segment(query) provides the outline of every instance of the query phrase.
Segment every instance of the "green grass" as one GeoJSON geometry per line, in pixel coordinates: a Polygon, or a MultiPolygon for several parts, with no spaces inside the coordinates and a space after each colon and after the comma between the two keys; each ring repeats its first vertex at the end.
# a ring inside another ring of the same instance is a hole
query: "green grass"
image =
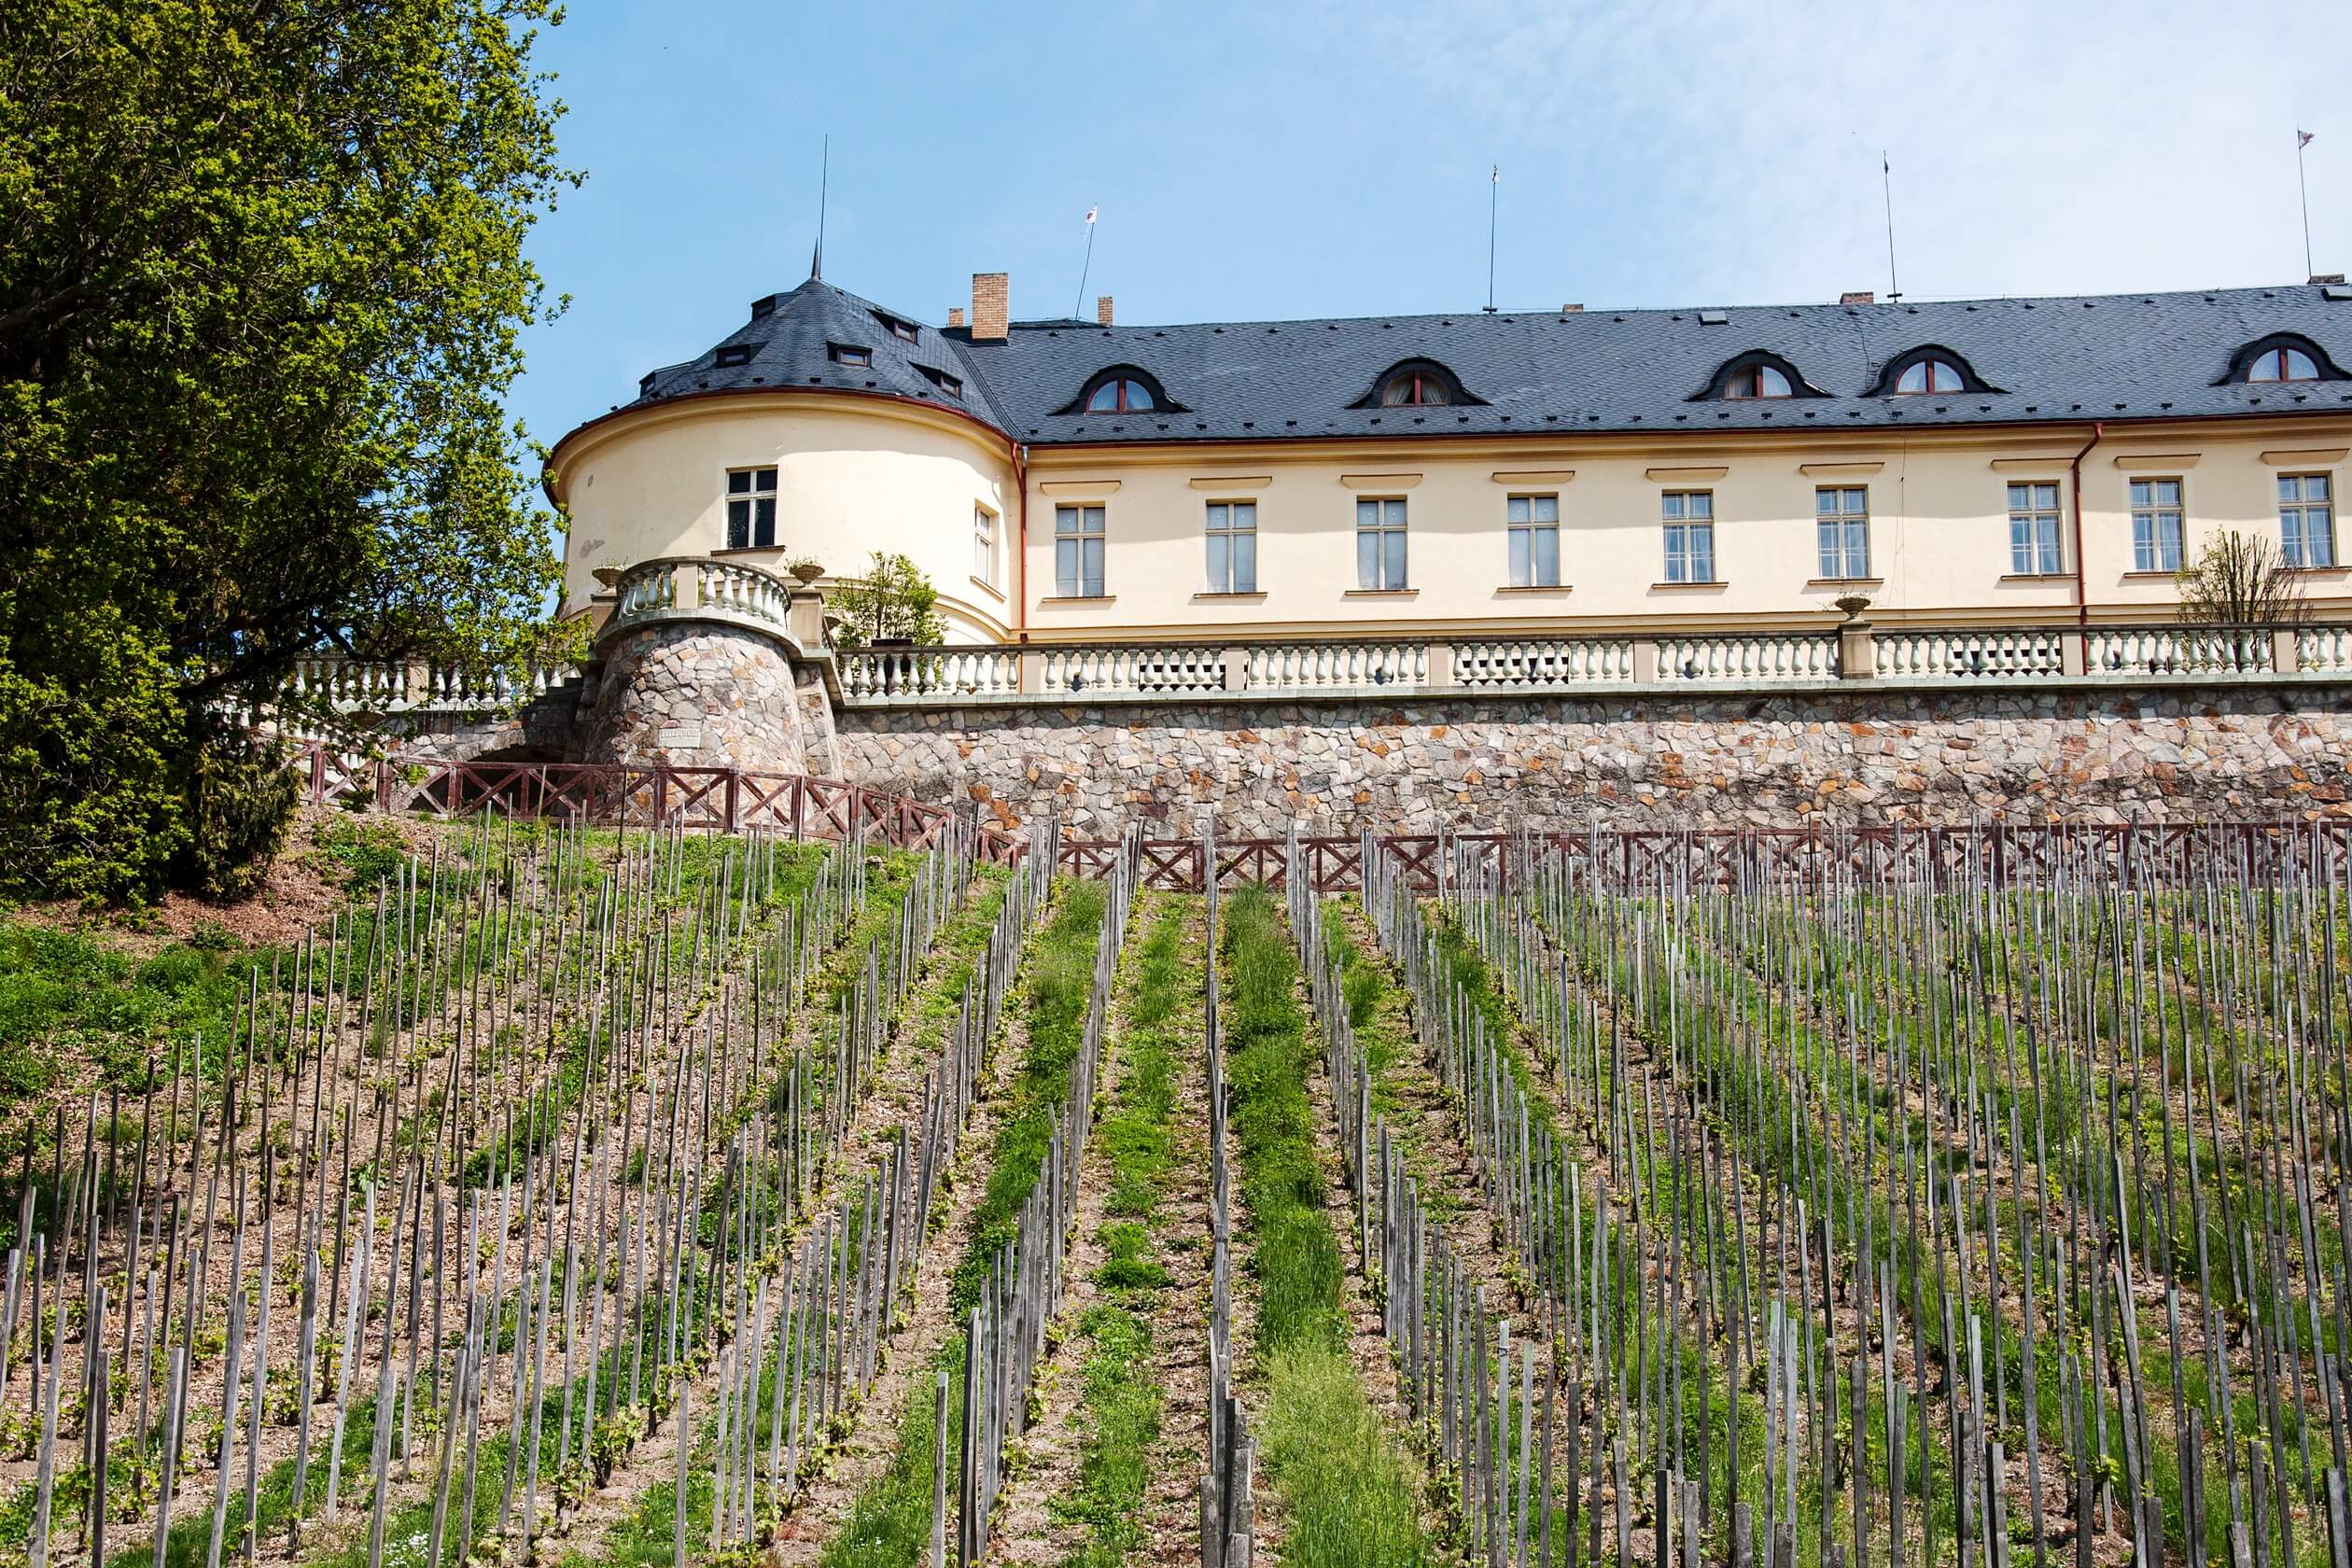
{"type": "Polygon", "coordinates": [[[1224,1007],[1233,1132],[1239,1147],[1253,1271],[1261,1295],[1255,1342],[1267,1393],[1258,1434],[1268,1480],[1286,1506],[1280,1561],[1287,1568],[1407,1568],[1446,1558],[1424,1528],[1417,1468],[1372,1406],[1348,1353],[1340,1252],[1323,1207],[1325,1187],[1314,1157],[1314,1118],[1306,1085],[1315,1066],[1295,989],[1296,962],[1277,905],[1266,889],[1255,886],[1235,894],[1226,905],[1223,929],[1224,1007]]]}
{"type": "Polygon", "coordinates": [[[1085,1540],[1065,1561],[1065,1568],[1117,1568],[1147,1540],[1142,1512],[1151,1477],[1151,1451],[1158,1437],[1165,1393],[1152,1375],[1150,1361],[1153,1339],[1150,1321],[1124,1305],[1103,1301],[1080,1316],[1085,1441],[1076,1486],[1052,1503],[1056,1518],[1084,1526],[1085,1540]]]}
{"type": "MultiPolygon", "coordinates": [[[[898,1438],[888,1470],[858,1495],[845,1522],[824,1545],[819,1568],[908,1568],[927,1560],[930,1545],[935,1463],[937,1376],[944,1371],[948,1379],[948,1463],[952,1473],[961,1448],[965,1346],[961,1335],[951,1336],[914,1381],[897,1427],[898,1438]]],[[[955,1507],[956,1477],[951,1473],[948,1481],[950,1511],[955,1507]]]]}

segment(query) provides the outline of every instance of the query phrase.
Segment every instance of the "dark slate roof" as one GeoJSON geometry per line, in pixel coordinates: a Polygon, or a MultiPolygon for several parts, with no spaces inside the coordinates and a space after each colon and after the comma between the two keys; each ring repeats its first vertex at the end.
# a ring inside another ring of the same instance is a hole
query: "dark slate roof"
{"type": "Polygon", "coordinates": [[[1838,305],[1455,315],[1106,328],[1072,320],[1014,324],[1005,341],[973,343],[968,329],[920,328],[917,344],[903,343],[874,318],[879,307],[812,279],[726,340],[761,344],[748,364],[720,369],[713,353],[649,376],[647,397],[778,384],[880,392],[960,409],[1030,444],[1459,434],[1884,428],[2264,413],[2352,413],[2352,380],[2248,385],[2224,383],[2233,356],[2253,341],[2282,331],[2310,339],[2336,367],[2352,366],[2352,289],[2308,285],[2152,294],[1838,305]],[[1701,399],[1723,362],[1755,349],[1781,355],[1827,397],[1747,401],[1701,399]],[[1928,343],[1954,352],[1990,391],[1898,398],[1866,396],[1890,360],[1928,343]],[[1417,357],[1447,366],[1479,405],[1429,408],[1354,408],[1389,367],[1417,357]],[[1119,363],[1146,370],[1185,412],[1116,415],[1061,413],[1095,372],[1119,363]],[[857,370],[829,362],[827,343],[846,341],[872,347],[874,366],[857,370]],[[922,363],[964,375],[965,399],[949,399],[913,368],[922,363]]]}

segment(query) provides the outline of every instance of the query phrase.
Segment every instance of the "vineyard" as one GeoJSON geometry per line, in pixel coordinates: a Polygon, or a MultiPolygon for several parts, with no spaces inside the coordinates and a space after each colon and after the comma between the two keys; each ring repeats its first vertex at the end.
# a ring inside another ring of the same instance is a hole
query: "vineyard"
{"type": "Polygon", "coordinates": [[[2114,836],[2037,829],[1934,845],[1516,836],[1066,846],[1044,825],[1013,847],[944,819],[910,849],[875,838],[597,829],[483,813],[388,854],[299,943],[234,955],[227,1005],[133,1052],[48,1039],[56,1083],[0,1127],[0,1556],[35,1566],[455,1568],[464,1564],[1155,1565],[2033,1568],[2351,1568],[2352,839],[2314,829],[2114,836]]]}

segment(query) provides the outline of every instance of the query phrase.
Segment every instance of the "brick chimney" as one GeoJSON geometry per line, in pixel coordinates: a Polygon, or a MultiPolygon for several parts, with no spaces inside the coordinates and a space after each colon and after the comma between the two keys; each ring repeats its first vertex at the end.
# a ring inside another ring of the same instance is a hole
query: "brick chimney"
{"type": "Polygon", "coordinates": [[[1847,291],[1841,294],[1840,305],[1850,306],[1872,304],[1876,301],[1873,289],[1860,291],[1847,291]]]}
{"type": "Polygon", "coordinates": [[[1583,312],[1585,308],[1583,304],[1579,302],[1563,303],[1561,309],[1561,314],[1578,314],[1583,312]]]}
{"type": "Polygon", "coordinates": [[[1096,303],[1096,317],[1099,325],[1109,327],[1113,325],[1113,296],[1098,296],[1096,303]]]}
{"type": "Polygon", "coordinates": [[[1003,273],[973,273],[973,291],[972,336],[974,341],[1003,341],[1007,336],[1009,318],[1009,274],[1003,273]]]}
{"type": "Polygon", "coordinates": [[[951,307],[947,313],[947,326],[951,329],[959,329],[965,325],[965,313],[962,307],[951,307]]]}

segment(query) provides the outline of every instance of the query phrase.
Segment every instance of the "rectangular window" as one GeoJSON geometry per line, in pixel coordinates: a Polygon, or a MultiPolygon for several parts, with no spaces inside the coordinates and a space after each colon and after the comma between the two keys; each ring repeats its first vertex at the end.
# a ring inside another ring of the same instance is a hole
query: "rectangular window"
{"type": "Polygon", "coordinates": [[[1104,595],[1105,511],[1101,506],[1057,506],[1056,510],[1056,569],[1057,594],[1062,597],[1099,597],[1104,595]]]}
{"type": "Polygon", "coordinates": [[[1255,502],[1209,502],[1207,509],[1206,539],[1208,592],[1214,594],[1248,594],[1256,592],[1255,561],[1255,502]]]}
{"type": "Polygon", "coordinates": [[[1664,492],[1661,502],[1665,552],[1665,581],[1672,583],[1710,583],[1716,581],[1715,560],[1711,491],[1664,492]]]}
{"type": "Polygon", "coordinates": [[[777,469],[773,468],[733,469],[727,474],[727,548],[772,548],[776,545],[777,469]]]}
{"type": "Polygon", "coordinates": [[[1864,486],[1827,486],[1816,489],[1818,578],[1832,581],[1865,579],[1869,577],[1868,488],[1864,486]]]}
{"type": "Polygon", "coordinates": [[[1360,590],[1379,591],[1407,588],[1406,501],[1402,498],[1385,499],[1359,499],[1356,504],[1357,523],[1357,561],[1360,590]]]}
{"type": "Polygon", "coordinates": [[[1512,587],[1555,587],[1560,584],[1558,516],[1559,509],[1557,495],[1511,496],[1507,502],[1509,582],[1512,587]]]}
{"type": "Polygon", "coordinates": [[[2063,568],[2060,540],[2059,486],[2054,483],[2014,483],[2007,486],[2012,576],[2057,575],[2063,568]]]}
{"type": "Polygon", "coordinates": [[[2183,563],[2182,483],[2177,479],[2132,480],[2129,488],[2135,570],[2146,572],[2178,572],[2183,563]]]}
{"type": "Polygon", "coordinates": [[[992,588],[997,586],[997,516],[986,507],[975,504],[973,515],[973,536],[974,562],[973,573],[981,582],[992,588]]]}
{"type": "Polygon", "coordinates": [[[2287,566],[2297,567],[2329,567],[2336,564],[2332,529],[2331,479],[2326,474],[2282,475],[2278,481],[2283,558],[2287,566]]]}

